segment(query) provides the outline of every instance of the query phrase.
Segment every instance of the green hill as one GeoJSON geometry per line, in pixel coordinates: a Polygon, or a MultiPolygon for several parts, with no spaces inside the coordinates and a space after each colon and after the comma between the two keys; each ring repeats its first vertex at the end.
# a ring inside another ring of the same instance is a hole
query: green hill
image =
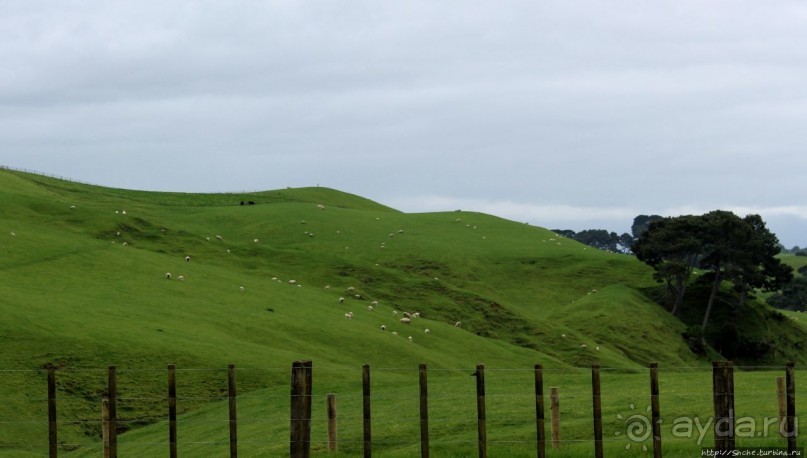
{"type": "MultiPolygon", "coordinates": [[[[538,362],[549,368],[566,368],[598,362],[606,367],[640,368],[653,360],[671,366],[706,366],[705,357],[693,354],[683,335],[687,328],[642,292],[655,288],[649,269],[632,257],[595,250],[544,229],[472,212],[406,214],[357,196],[325,188],[287,189],[246,194],[189,194],[134,191],[93,186],[0,169],[0,346],[0,388],[15,395],[0,406],[0,418],[16,419],[0,426],[0,447],[26,454],[20,444],[41,442],[43,427],[31,428],[24,422],[47,418],[41,398],[45,385],[44,367],[59,367],[60,408],[76,421],[61,425],[60,440],[66,444],[97,444],[97,410],[107,364],[127,369],[139,380],[126,385],[128,397],[149,400],[121,408],[125,430],[141,428],[162,415],[160,396],[166,363],[189,369],[239,367],[239,391],[287,393],[288,368],[293,360],[309,359],[328,370],[332,386],[349,385],[362,364],[390,368],[416,368],[419,362],[442,370],[466,370],[481,362],[494,369],[529,368],[538,362]],[[403,312],[420,312],[410,325],[400,323],[403,312]]],[[[181,412],[201,412],[222,389],[198,371],[181,374],[187,382],[181,412]]],[[[408,377],[391,372],[387,383],[392,387],[407,383],[408,377]]]]}

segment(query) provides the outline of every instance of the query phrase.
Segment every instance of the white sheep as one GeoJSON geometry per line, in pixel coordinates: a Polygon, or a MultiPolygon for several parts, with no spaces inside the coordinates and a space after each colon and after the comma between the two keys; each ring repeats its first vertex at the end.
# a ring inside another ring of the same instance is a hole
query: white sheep
{"type": "Polygon", "coordinates": [[[351,312],[347,312],[349,313],[345,313],[345,318],[351,320],[353,319],[353,313],[351,312]]]}
{"type": "Polygon", "coordinates": [[[408,312],[403,312],[403,314],[402,314],[404,318],[410,318],[413,316],[408,312]]]}
{"type": "Polygon", "coordinates": [[[374,307],[372,305],[368,305],[368,311],[372,312],[373,310],[374,312],[374,307]]]}
{"type": "Polygon", "coordinates": [[[459,327],[457,328],[461,327],[462,323],[459,321],[458,321],[454,323],[454,327],[459,327]]]}
{"type": "Polygon", "coordinates": [[[413,340],[412,336],[409,336],[408,339],[410,343],[414,341],[413,340]]]}
{"type": "Polygon", "coordinates": [[[373,301],[370,303],[374,306],[377,306],[378,305],[378,301],[376,300],[377,301],[373,301]]]}
{"type": "Polygon", "coordinates": [[[245,292],[245,288],[242,286],[239,288],[240,292],[245,292]]]}
{"type": "Polygon", "coordinates": [[[342,304],[343,304],[345,300],[344,297],[339,297],[338,300],[339,303],[342,304]]]}
{"type": "Polygon", "coordinates": [[[430,334],[431,330],[430,332],[430,329],[426,328],[424,331],[425,334],[430,334]]]}
{"type": "Polygon", "coordinates": [[[221,235],[217,235],[214,237],[218,240],[223,240],[223,239],[221,235]]]}
{"type": "Polygon", "coordinates": [[[254,241],[254,243],[258,243],[259,241],[259,239],[255,238],[254,241]]]}
{"type": "Polygon", "coordinates": [[[171,274],[170,272],[166,272],[165,274],[165,278],[170,280],[172,275],[171,274]]]}
{"type": "Polygon", "coordinates": [[[271,280],[274,281],[278,281],[277,277],[272,277],[271,280]]]}
{"type": "Polygon", "coordinates": [[[392,334],[393,336],[397,336],[398,334],[397,332],[393,331],[392,334]]]}
{"type": "Polygon", "coordinates": [[[16,237],[16,233],[15,232],[11,232],[10,234],[12,237],[16,237]]]}
{"type": "Polygon", "coordinates": [[[121,213],[125,215],[126,214],[128,213],[124,210],[123,209],[121,213]]]}
{"type": "Polygon", "coordinates": [[[182,275],[180,275],[176,278],[180,281],[184,281],[185,277],[182,275]]]}
{"type": "Polygon", "coordinates": [[[352,287],[348,287],[347,290],[349,292],[355,291],[354,290],[355,288],[351,286],[352,287]]]}
{"type": "Polygon", "coordinates": [[[323,288],[326,289],[330,289],[330,285],[327,285],[323,288]]]}
{"type": "Polygon", "coordinates": [[[188,254],[188,256],[185,256],[185,261],[188,262],[192,259],[191,258],[188,254]]]}
{"type": "Polygon", "coordinates": [[[386,331],[386,329],[387,329],[385,325],[381,325],[380,328],[382,331],[386,331]]]}
{"type": "Polygon", "coordinates": [[[401,318],[400,321],[401,323],[409,325],[411,323],[411,319],[409,318],[403,317],[405,318],[401,318]]]}
{"type": "Polygon", "coordinates": [[[397,310],[393,310],[393,316],[397,316],[398,312],[397,310]]]}
{"type": "Polygon", "coordinates": [[[420,316],[420,312],[416,312],[412,314],[412,318],[419,318],[420,316]]]}
{"type": "Polygon", "coordinates": [[[296,280],[292,279],[288,280],[288,282],[290,285],[296,285],[296,280]]]}

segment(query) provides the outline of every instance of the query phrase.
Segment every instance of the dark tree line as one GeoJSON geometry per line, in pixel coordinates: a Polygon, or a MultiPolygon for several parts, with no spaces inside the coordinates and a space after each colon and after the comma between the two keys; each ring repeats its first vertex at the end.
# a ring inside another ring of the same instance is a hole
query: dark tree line
{"type": "Polygon", "coordinates": [[[769,297],[767,302],[774,307],[787,310],[802,311],[807,311],[807,266],[800,266],[797,271],[800,275],[795,277],[788,283],[783,286],[781,292],[775,294],[769,297]]]}
{"type": "Polygon", "coordinates": [[[782,263],[776,256],[782,249],[775,235],[769,231],[759,215],[749,215],[743,218],[726,211],[716,210],[700,216],[691,215],[661,218],[650,221],[631,247],[637,258],[654,268],[654,279],[665,284],[672,314],[680,316],[687,287],[693,277],[694,268],[706,270],[703,275],[711,281],[711,288],[700,330],[703,335],[707,327],[720,287],[726,283],[730,284],[739,298],[739,307],[744,306],[748,296],[753,290],[776,291],[792,280],[792,268],[782,263]]]}
{"type": "Polygon", "coordinates": [[[663,218],[658,215],[640,215],[635,217],[631,229],[631,234],[625,233],[619,235],[615,232],[610,232],[603,229],[589,229],[578,232],[566,229],[564,230],[558,229],[552,230],[557,234],[577,241],[584,244],[603,250],[618,253],[630,253],[633,244],[647,228],[651,222],[663,218]]]}

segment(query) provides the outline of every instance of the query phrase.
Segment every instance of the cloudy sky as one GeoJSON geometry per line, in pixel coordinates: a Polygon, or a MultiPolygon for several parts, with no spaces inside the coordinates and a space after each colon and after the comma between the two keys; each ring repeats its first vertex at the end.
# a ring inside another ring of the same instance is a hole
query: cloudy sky
{"type": "Polygon", "coordinates": [[[807,4],[801,1],[686,0],[666,1],[341,1],[269,1],[115,2],[11,0],[0,3],[0,165],[33,170],[112,187],[166,191],[207,192],[254,190],[321,185],[360,195],[408,212],[473,209],[549,228],[600,228],[626,233],[637,214],[697,214],[720,208],[742,214],[759,213],[786,246],[807,245],[807,184],[807,4]]]}

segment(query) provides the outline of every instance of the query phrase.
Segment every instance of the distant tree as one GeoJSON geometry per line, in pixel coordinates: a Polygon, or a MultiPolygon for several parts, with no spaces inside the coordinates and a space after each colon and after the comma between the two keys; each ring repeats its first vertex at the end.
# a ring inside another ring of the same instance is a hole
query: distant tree
{"type": "Polygon", "coordinates": [[[632,235],[634,239],[639,239],[648,227],[651,222],[662,219],[663,217],[659,215],[639,215],[634,218],[631,228],[632,235]]]}
{"type": "Polygon", "coordinates": [[[619,236],[615,232],[611,232],[601,229],[588,229],[579,232],[573,236],[574,239],[580,242],[590,246],[605,250],[614,251],[618,251],[619,236]]]}
{"type": "Polygon", "coordinates": [[[569,238],[574,238],[576,234],[574,230],[568,230],[554,229],[551,231],[561,236],[569,238]]]}
{"type": "Polygon", "coordinates": [[[627,233],[623,233],[623,234],[619,236],[618,244],[619,246],[619,251],[623,253],[631,253],[631,248],[633,244],[635,239],[632,235],[627,233]]]}
{"type": "Polygon", "coordinates": [[[770,296],[767,301],[772,306],[781,309],[800,311],[807,311],[807,278],[799,276],[795,278],[788,284],[783,287],[781,292],[770,296]]]}
{"type": "Polygon", "coordinates": [[[675,317],[680,315],[684,296],[692,273],[702,255],[703,245],[701,235],[703,231],[701,218],[696,216],[680,216],[657,219],[650,222],[646,229],[634,243],[631,249],[638,259],[654,268],[654,278],[659,282],[665,283],[668,296],[672,302],[671,312],[675,317]]]}

